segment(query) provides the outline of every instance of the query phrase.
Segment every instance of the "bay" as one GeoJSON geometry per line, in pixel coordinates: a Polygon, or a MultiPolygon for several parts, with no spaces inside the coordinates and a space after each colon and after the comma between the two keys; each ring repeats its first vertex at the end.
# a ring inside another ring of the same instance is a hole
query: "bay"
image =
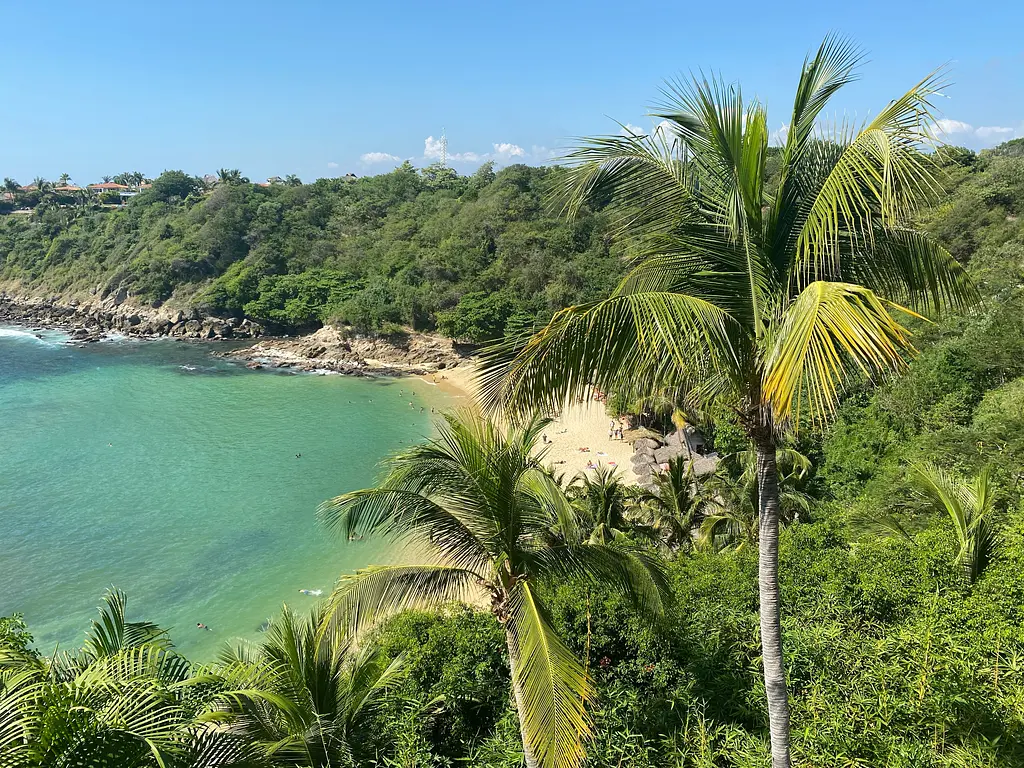
{"type": "Polygon", "coordinates": [[[365,379],[249,370],[209,354],[218,346],[171,341],[109,341],[79,347],[68,345],[60,333],[0,327],[0,616],[22,611],[41,651],[79,646],[105,589],[115,585],[129,595],[129,618],[143,618],[170,629],[173,643],[191,659],[211,661],[220,647],[236,638],[258,639],[260,626],[285,603],[304,610],[315,600],[299,590],[329,590],[339,575],[388,558],[385,544],[370,541],[338,542],[316,528],[314,509],[325,498],[373,483],[382,457],[431,433],[431,409],[445,405],[445,395],[419,379],[365,379]]]}

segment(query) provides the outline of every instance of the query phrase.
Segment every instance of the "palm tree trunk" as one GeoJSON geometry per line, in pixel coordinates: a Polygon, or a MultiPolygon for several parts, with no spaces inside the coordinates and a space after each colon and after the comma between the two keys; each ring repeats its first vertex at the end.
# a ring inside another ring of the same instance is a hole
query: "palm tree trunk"
{"type": "Polygon", "coordinates": [[[515,702],[517,714],[520,723],[521,737],[523,746],[524,760],[526,768],[539,768],[539,762],[528,741],[522,717],[525,705],[522,700],[522,692],[516,681],[516,672],[518,661],[512,643],[510,634],[506,631],[506,638],[509,655],[511,678],[511,684],[515,702]]]}
{"type": "Polygon", "coordinates": [[[756,441],[757,456],[759,523],[759,591],[761,635],[764,677],[768,707],[772,762],[772,768],[790,768],[790,715],[782,645],[778,572],[779,526],[779,494],[775,444],[770,438],[756,441]]]}

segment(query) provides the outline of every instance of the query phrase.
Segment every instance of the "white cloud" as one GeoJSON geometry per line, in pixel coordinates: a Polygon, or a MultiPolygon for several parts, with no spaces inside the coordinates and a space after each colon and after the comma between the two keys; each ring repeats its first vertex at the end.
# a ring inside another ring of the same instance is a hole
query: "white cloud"
{"type": "Polygon", "coordinates": [[[977,127],[967,122],[945,118],[936,121],[934,125],[928,131],[934,138],[945,142],[965,145],[976,149],[995,145],[1012,138],[1018,133],[1014,128],[1002,126],[983,126],[977,127]]]}
{"type": "Polygon", "coordinates": [[[427,159],[439,159],[441,156],[441,143],[440,139],[436,139],[431,135],[426,138],[424,144],[424,151],[423,156],[427,159]]]}
{"type": "Polygon", "coordinates": [[[1014,129],[1009,127],[995,126],[984,126],[975,129],[975,135],[983,139],[987,139],[992,138],[1001,140],[1010,138],[1014,133],[1014,129]]]}
{"type": "Polygon", "coordinates": [[[327,163],[327,167],[331,169],[339,168],[339,164],[335,162],[332,161],[327,163]]]}
{"type": "MultiPolygon", "coordinates": [[[[493,142],[491,151],[483,152],[470,151],[458,152],[451,151],[450,146],[447,155],[448,163],[459,164],[481,163],[490,160],[495,161],[499,166],[513,162],[524,162],[538,165],[550,162],[559,156],[559,152],[540,145],[534,145],[528,150],[522,146],[511,142],[493,142]]],[[[441,140],[429,135],[424,141],[424,150],[421,160],[428,163],[440,160],[441,154],[441,140]]]]}
{"type": "Polygon", "coordinates": [[[669,141],[673,140],[676,136],[676,131],[674,126],[669,120],[663,120],[654,127],[653,134],[658,139],[669,141]]]}
{"type": "Polygon", "coordinates": [[[620,130],[620,135],[629,136],[642,136],[646,134],[646,131],[640,127],[627,122],[620,130]]]}
{"type": "Polygon", "coordinates": [[[383,152],[369,152],[360,156],[360,160],[364,163],[371,164],[389,162],[396,162],[401,159],[397,156],[383,152]]]}
{"type": "Polygon", "coordinates": [[[936,121],[933,134],[940,137],[958,134],[966,134],[973,133],[974,129],[972,125],[965,122],[944,118],[936,121]]]}
{"type": "Polygon", "coordinates": [[[509,143],[494,143],[493,146],[495,155],[499,156],[516,157],[523,157],[525,154],[525,150],[521,147],[515,144],[509,143]]]}

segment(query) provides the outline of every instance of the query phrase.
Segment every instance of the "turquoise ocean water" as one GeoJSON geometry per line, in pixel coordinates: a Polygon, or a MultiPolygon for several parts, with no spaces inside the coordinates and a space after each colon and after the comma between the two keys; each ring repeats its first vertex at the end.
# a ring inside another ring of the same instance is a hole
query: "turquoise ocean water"
{"type": "Polygon", "coordinates": [[[387,380],[252,371],[211,356],[211,346],[174,341],[109,341],[80,348],[63,344],[61,334],[43,331],[40,339],[22,329],[0,328],[0,615],[23,612],[41,650],[78,646],[105,589],[114,584],[129,595],[129,618],[144,618],[169,628],[176,647],[197,660],[211,660],[220,646],[235,637],[258,638],[260,625],[284,604],[304,609],[313,603],[299,589],[329,589],[340,574],[389,557],[383,543],[333,541],[315,526],[314,509],[325,498],[373,483],[381,457],[430,433],[430,408],[445,406],[446,397],[428,383],[413,379],[387,380]]]}

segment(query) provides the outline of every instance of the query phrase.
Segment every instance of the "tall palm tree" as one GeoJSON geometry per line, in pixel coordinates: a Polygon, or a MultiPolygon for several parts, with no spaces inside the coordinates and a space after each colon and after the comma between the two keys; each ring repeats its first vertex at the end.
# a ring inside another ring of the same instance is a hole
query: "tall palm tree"
{"type": "Polygon", "coordinates": [[[39,193],[44,193],[52,186],[51,183],[42,177],[36,177],[32,182],[34,186],[35,186],[39,193]]]}
{"type": "Polygon", "coordinates": [[[354,764],[353,741],[362,723],[405,672],[404,660],[400,657],[389,662],[371,645],[363,644],[357,649],[338,624],[325,622],[325,609],[318,607],[308,616],[300,618],[286,608],[279,620],[272,622],[265,639],[257,646],[245,645],[223,652],[219,670],[211,679],[225,688],[218,696],[213,711],[203,718],[212,722],[226,722],[233,733],[260,747],[272,765],[324,768],[354,764]]]}
{"type": "Polygon", "coordinates": [[[355,630],[381,616],[415,606],[433,606],[478,595],[484,597],[505,630],[511,673],[511,686],[520,723],[526,765],[559,768],[579,765],[584,756],[584,741],[592,730],[587,708],[594,692],[585,668],[556,633],[537,589],[539,581],[578,577],[619,586],[645,609],[660,610],[665,581],[654,561],[642,554],[598,544],[576,545],[573,510],[558,483],[543,468],[534,450],[546,422],[540,419],[504,430],[472,413],[446,415],[436,438],[392,457],[388,474],[378,487],[346,494],[324,503],[319,512],[323,524],[347,538],[364,534],[381,534],[413,543],[426,554],[426,564],[377,566],[343,579],[331,599],[332,614],[355,630]],[[554,529],[570,534],[557,539],[554,529]]]}
{"type": "Polygon", "coordinates": [[[71,178],[69,174],[65,172],[60,175],[58,181],[59,186],[66,186],[70,183],[71,178]]]}
{"type": "Polygon", "coordinates": [[[852,375],[878,375],[901,369],[914,347],[898,315],[972,302],[976,294],[965,272],[947,251],[910,226],[917,204],[937,186],[920,146],[931,140],[932,98],[942,83],[933,74],[890,103],[858,130],[844,126],[829,131],[818,120],[831,97],[854,78],[861,56],[850,43],[831,36],[804,62],[781,155],[778,188],[765,186],[765,164],[771,138],[764,106],[744,101],[740,88],[715,78],[669,84],[655,133],[590,139],[570,156],[564,191],[570,215],[601,195],[637,261],[609,299],[563,310],[527,342],[496,348],[485,363],[481,383],[488,405],[517,411],[556,406],[569,397],[587,396],[591,390],[643,393],[674,386],[679,403],[726,407],[752,440],[758,455],[759,589],[762,645],[773,767],[790,766],[789,712],[782,645],[778,569],[779,498],[775,450],[781,435],[805,414],[824,419],[832,413],[844,382],[852,375]]]}

